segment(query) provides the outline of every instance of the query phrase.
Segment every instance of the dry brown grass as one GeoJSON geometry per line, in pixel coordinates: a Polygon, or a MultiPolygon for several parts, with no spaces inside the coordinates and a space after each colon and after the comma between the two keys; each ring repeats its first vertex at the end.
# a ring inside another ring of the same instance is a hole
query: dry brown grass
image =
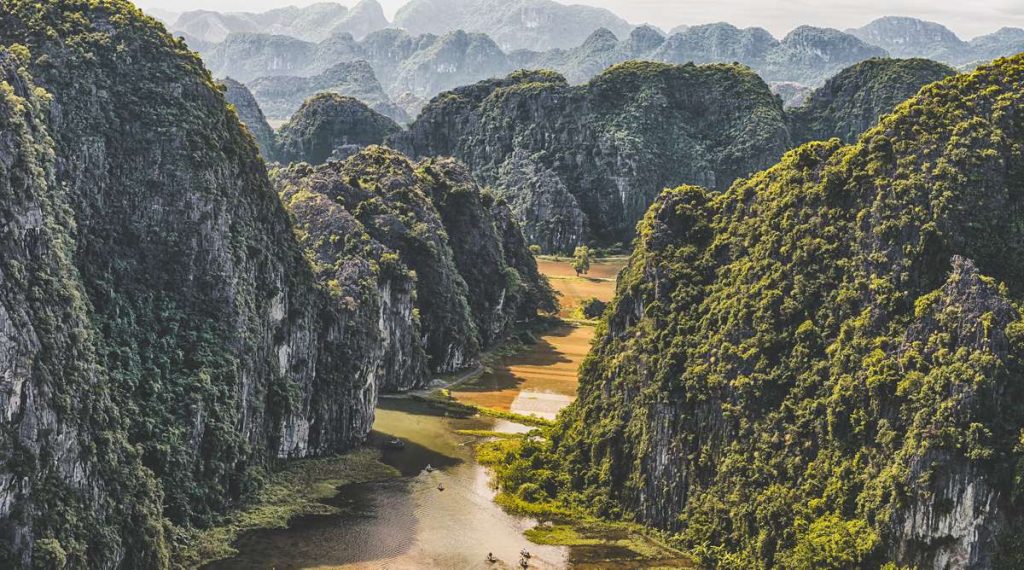
{"type": "Polygon", "coordinates": [[[592,326],[563,324],[542,336],[537,343],[520,352],[497,363],[492,369],[475,380],[452,391],[452,395],[458,400],[485,407],[509,410],[520,392],[527,391],[553,394],[574,398],[576,394],[578,381],[577,370],[590,348],[594,330],[592,326]]]}
{"type": "Polygon", "coordinates": [[[570,266],[567,259],[544,258],[538,260],[538,267],[543,274],[548,277],[552,286],[561,296],[559,300],[561,304],[560,317],[570,319],[582,300],[594,298],[607,302],[611,301],[614,296],[617,275],[627,262],[626,258],[609,258],[594,262],[589,273],[577,278],[574,270],[570,266]]]}

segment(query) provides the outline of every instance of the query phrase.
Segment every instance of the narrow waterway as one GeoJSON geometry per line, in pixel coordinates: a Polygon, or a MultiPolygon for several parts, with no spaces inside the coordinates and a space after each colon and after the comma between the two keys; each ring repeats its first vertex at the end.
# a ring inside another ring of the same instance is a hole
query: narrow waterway
{"type": "Polygon", "coordinates": [[[384,448],[384,461],[400,470],[402,478],[345,487],[328,503],[340,509],[339,515],[297,518],[288,529],[254,531],[243,536],[235,546],[241,552],[237,557],[210,565],[209,569],[296,568],[518,568],[520,550],[527,547],[532,555],[530,568],[563,568],[571,565],[569,548],[532,545],[522,535],[535,521],[507,514],[494,503],[487,470],[474,461],[476,437],[457,433],[461,430],[521,431],[526,428],[500,420],[450,417],[430,405],[409,400],[383,400],[370,444],[384,448]],[[388,444],[393,437],[405,441],[404,449],[392,449],[388,444]],[[485,561],[489,551],[500,561],[494,565],[485,561]]]}
{"type": "MultiPolygon", "coordinates": [[[[243,535],[235,544],[239,555],[207,566],[213,570],[328,568],[420,569],[519,568],[520,551],[526,547],[530,552],[529,568],[613,568],[644,567],[629,561],[636,555],[625,549],[610,545],[570,547],[544,546],[529,543],[522,534],[538,521],[508,514],[495,504],[488,471],[474,460],[478,437],[459,432],[474,431],[522,432],[530,429],[510,422],[483,417],[461,418],[429,404],[399,398],[382,400],[369,444],[383,449],[383,461],[400,471],[401,478],[342,487],[336,497],[326,501],[340,511],[336,515],[298,517],[285,529],[253,531],[243,535]],[[396,438],[405,443],[401,450],[390,445],[396,438]],[[498,560],[492,564],[485,559],[490,552],[498,560]]],[[[545,333],[534,346],[501,361],[479,377],[452,392],[457,399],[488,407],[551,418],[576,397],[577,369],[588,349],[593,335],[592,325],[565,323],[545,333]]],[[[616,266],[597,263],[600,276],[577,278],[559,263],[549,262],[541,268],[552,277],[552,285],[562,293],[563,306],[593,296],[607,300],[613,295],[616,266]]]]}

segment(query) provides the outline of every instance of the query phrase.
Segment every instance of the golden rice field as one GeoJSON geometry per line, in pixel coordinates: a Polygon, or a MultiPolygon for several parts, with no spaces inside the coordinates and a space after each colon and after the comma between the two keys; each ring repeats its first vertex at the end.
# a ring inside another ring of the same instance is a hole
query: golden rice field
{"type": "MultiPolygon", "coordinates": [[[[485,373],[473,381],[453,389],[452,394],[457,400],[485,407],[553,418],[559,410],[575,399],[578,382],[578,368],[589,351],[594,335],[594,328],[591,324],[565,322],[548,331],[534,345],[492,364],[485,373]]],[[[561,294],[562,318],[569,318],[582,299],[595,297],[604,301],[610,301],[614,295],[616,275],[625,264],[626,258],[614,258],[594,263],[589,274],[578,278],[566,260],[539,259],[539,268],[549,279],[552,285],[561,294]]]]}

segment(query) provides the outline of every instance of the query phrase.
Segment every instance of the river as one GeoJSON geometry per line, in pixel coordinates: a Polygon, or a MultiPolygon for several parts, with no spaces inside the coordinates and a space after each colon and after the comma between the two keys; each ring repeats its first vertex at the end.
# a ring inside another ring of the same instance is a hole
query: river
{"type": "MultiPolygon", "coordinates": [[[[475,461],[476,436],[458,433],[467,430],[521,432],[530,429],[510,422],[483,417],[459,418],[432,405],[403,398],[383,398],[368,445],[382,448],[383,461],[402,473],[399,478],[342,487],[328,503],[338,508],[339,514],[298,517],[287,528],[246,532],[235,544],[239,555],[207,566],[211,570],[327,568],[407,569],[422,568],[464,569],[481,568],[519,568],[520,549],[530,549],[530,568],[619,568],[627,565],[602,561],[630,558],[630,551],[618,552],[615,546],[543,546],[529,543],[522,534],[538,522],[508,514],[495,504],[488,471],[475,461]],[[388,443],[396,437],[405,442],[404,449],[393,449],[388,443]],[[487,563],[486,554],[493,553],[499,562],[487,563]]],[[[564,324],[541,336],[536,345],[502,360],[480,377],[452,393],[456,398],[479,405],[552,418],[576,396],[576,370],[590,344],[594,328],[585,324],[564,324]]],[[[606,276],[576,279],[558,264],[550,263],[553,284],[571,303],[584,296],[579,290],[610,300],[615,282],[606,276]]]]}

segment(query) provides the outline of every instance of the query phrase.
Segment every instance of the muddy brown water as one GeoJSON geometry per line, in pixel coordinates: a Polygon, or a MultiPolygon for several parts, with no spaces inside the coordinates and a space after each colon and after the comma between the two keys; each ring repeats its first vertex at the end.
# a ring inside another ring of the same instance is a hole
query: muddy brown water
{"type": "Polygon", "coordinates": [[[369,444],[384,447],[384,461],[402,472],[401,478],[342,487],[336,497],[326,501],[342,511],[336,515],[299,517],[286,529],[260,530],[244,534],[234,545],[240,552],[236,557],[208,565],[209,569],[375,568],[379,569],[448,568],[518,568],[520,550],[527,547],[532,555],[530,568],[568,568],[574,558],[569,548],[533,545],[522,536],[536,521],[507,514],[494,503],[488,471],[475,461],[475,437],[459,435],[456,430],[491,430],[514,432],[527,429],[501,420],[450,417],[430,405],[406,400],[383,400],[369,444]],[[403,450],[389,449],[386,443],[396,436],[407,442],[403,450]],[[500,561],[491,565],[484,560],[489,551],[500,561]],[[427,473],[428,464],[436,470],[427,473]]]}

